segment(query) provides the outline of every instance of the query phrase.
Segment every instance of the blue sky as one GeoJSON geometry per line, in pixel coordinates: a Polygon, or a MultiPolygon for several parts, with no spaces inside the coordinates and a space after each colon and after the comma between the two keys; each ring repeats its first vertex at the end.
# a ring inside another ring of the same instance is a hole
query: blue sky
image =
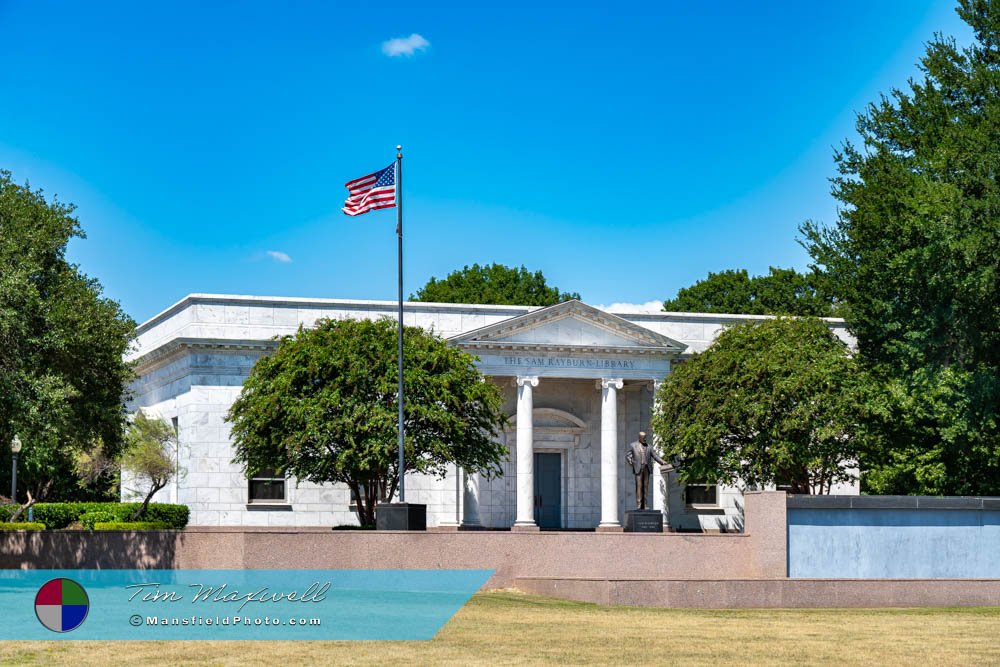
{"type": "Polygon", "coordinates": [[[396,143],[404,144],[406,292],[472,262],[524,265],[593,304],[663,300],[712,271],[741,267],[760,274],[771,265],[805,267],[809,259],[795,240],[804,219],[833,221],[837,206],[829,194],[833,148],[853,135],[854,112],[917,73],[916,62],[935,31],[970,39],[951,2],[919,0],[815,2],[466,3],[252,2],[96,3],[0,0],[0,167],[74,204],[88,239],[71,243],[70,255],[140,322],[191,292],[377,299],[396,299],[394,209],[349,218],[340,213],[346,181],[391,163],[396,143]],[[419,35],[394,50],[386,41],[419,35]]]}

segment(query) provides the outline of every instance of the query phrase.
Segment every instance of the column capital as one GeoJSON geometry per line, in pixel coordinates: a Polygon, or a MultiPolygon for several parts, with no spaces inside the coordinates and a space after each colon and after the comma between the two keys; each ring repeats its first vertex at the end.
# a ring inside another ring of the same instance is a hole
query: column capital
{"type": "Polygon", "coordinates": [[[522,386],[529,385],[532,387],[537,387],[539,383],[539,379],[538,376],[517,376],[513,381],[515,386],[522,386]]]}
{"type": "Polygon", "coordinates": [[[603,378],[595,381],[596,389],[605,389],[612,388],[619,390],[623,388],[623,378],[603,378]]]}

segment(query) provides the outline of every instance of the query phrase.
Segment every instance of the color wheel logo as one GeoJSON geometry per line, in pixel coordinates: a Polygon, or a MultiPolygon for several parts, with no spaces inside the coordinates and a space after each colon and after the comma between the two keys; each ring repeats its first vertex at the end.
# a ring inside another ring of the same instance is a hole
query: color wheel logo
{"type": "Polygon", "coordinates": [[[67,578],[56,578],[47,582],[39,589],[35,599],[35,609],[36,615],[41,624],[50,630],[61,633],[72,631],[83,623],[89,611],[89,598],[85,590],[79,583],[67,578]]]}

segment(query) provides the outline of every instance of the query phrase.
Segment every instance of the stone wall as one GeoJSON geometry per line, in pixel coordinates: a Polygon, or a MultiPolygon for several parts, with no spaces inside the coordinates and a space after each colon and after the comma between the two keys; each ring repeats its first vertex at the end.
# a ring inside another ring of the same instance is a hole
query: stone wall
{"type": "Polygon", "coordinates": [[[772,557],[781,547],[784,531],[784,493],[748,494],[751,530],[745,534],[655,534],[477,531],[428,532],[422,533],[326,530],[314,528],[189,528],[183,531],[152,531],[137,533],[118,531],[56,531],[0,533],[0,569],[174,569],[496,569],[487,588],[512,587],[518,577],[576,577],[666,579],[770,578],[783,576],[785,565],[772,557]]]}

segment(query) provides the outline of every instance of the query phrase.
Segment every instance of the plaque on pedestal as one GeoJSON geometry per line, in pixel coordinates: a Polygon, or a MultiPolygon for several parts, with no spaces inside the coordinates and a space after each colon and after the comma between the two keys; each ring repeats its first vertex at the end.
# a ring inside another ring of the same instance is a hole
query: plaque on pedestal
{"type": "Polygon", "coordinates": [[[410,503],[379,503],[376,508],[376,530],[401,530],[426,531],[426,505],[410,503]]]}
{"type": "Polygon", "coordinates": [[[663,515],[661,511],[657,510],[640,510],[629,510],[625,512],[624,532],[653,533],[663,533],[663,515]]]}

